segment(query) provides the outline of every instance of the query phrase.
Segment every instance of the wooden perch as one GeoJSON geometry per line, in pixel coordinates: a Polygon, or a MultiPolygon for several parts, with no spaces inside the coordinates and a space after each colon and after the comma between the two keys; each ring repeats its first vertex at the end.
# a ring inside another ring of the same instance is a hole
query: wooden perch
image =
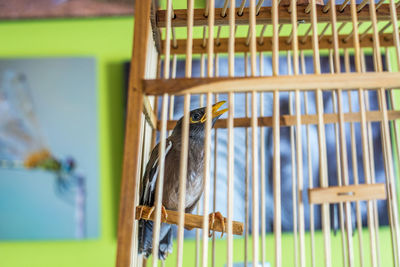
{"type": "MultiPolygon", "coordinates": [[[[201,229],[203,228],[203,216],[199,215],[196,215],[185,213],[185,220],[184,227],[188,229],[198,228],[201,229]]],[[[155,209],[148,219],[148,217],[151,207],[145,206],[136,206],[136,220],[142,219],[154,221],[155,209]]],[[[178,224],[179,216],[179,212],[170,210],[166,210],[167,214],[167,219],[166,221],[162,215],[162,222],[170,224],[178,224]]],[[[235,221],[233,221],[233,235],[242,235],[244,230],[243,223],[235,221]]],[[[222,232],[222,226],[220,221],[216,219],[212,228],[211,231],[222,232]]],[[[224,219],[226,223],[226,218],[224,218],[224,219]]],[[[227,227],[227,225],[224,226],[227,227]]]]}

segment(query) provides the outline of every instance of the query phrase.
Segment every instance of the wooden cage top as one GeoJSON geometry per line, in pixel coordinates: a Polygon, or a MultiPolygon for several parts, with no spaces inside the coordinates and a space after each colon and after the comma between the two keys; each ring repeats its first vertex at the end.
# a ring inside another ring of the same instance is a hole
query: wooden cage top
{"type": "MultiPolygon", "coordinates": [[[[335,19],[338,24],[339,44],[341,48],[351,48],[353,39],[351,27],[352,19],[349,1],[345,1],[342,5],[335,5],[335,19]]],[[[256,24],[263,28],[257,33],[257,52],[272,52],[272,34],[266,30],[268,26],[273,26],[272,15],[272,6],[259,7],[256,17],[256,24]]],[[[317,3],[316,16],[319,30],[318,35],[320,49],[333,49],[332,34],[330,28],[332,18],[330,4],[317,3]]],[[[391,18],[390,4],[383,4],[383,0],[376,2],[375,10],[377,23],[382,47],[394,46],[391,18]]],[[[367,0],[357,5],[357,26],[360,30],[360,47],[373,47],[373,24],[370,7],[367,0]]],[[[302,29],[302,34],[298,36],[300,50],[312,50],[312,40],[310,36],[312,28],[310,7],[307,3],[296,5],[297,21],[297,28],[302,29]]],[[[291,30],[281,31],[284,25],[292,26],[291,15],[292,6],[287,2],[281,2],[278,8],[279,36],[279,51],[290,51],[293,36],[291,30]]],[[[188,9],[173,10],[173,15],[171,19],[172,38],[170,54],[185,55],[187,38],[176,39],[175,28],[187,27],[188,9]]],[[[221,34],[223,27],[229,27],[229,18],[224,8],[215,8],[214,26],[218,28],[214,44],[214,53],[227,53],[228,38],[221,34]]],[[[156,10],[153,15],[153,30],[157,41],[157,45],[161,53],[165,55],[165,41],[161,37],[166,25],[166,10],[156,10]]],[[[207,9],[193,9],[193,28],[202,28],[208,26],[208,19],[206,15],[207,9]]],[[[249,25],[250,12],[248,7],[242,8],[237,7],[235,15],[235,26],[249,25]]],[[[204,29],[202,38],[193,38],[193,54],[207,53],[206,31],[204,29]]],[[[235,38],[235,52],[250,52],[249,43],[250,36],[248,31],[247,36],[235,38]]],[[[396,5],[396,15],[400,16],[400,0],[396,5]]]]}

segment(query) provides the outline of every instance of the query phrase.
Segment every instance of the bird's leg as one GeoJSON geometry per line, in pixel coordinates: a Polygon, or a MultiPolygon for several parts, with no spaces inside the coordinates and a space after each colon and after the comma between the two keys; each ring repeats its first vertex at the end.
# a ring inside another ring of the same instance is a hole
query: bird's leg
{"type": "MultiPolygon", "coordinates": [[[[165,222],[167,220],[168,216],[167,212],[163,204],[161,207],[161,213],[164,218],[165,222]]],[[[147,219],[151,219],[150,218],[155,209],[155,206],[152,206],[149,211],[148,216],[147,214],[147,219]]]]}
{"type": "Polygon", "coordinates": [[[221,239],[225,231],[225,219],[220,212],[214,212],[209,214],[209,237],[211,237],[212,236],[211,231],[214,225],[215,219],[218,219],[220,222],[222,226],[222,230],[221,237],[221,239]]]}
{"type": "Polygon", "coordinates": [[[167,221],[168,215],[166,210],[164,206],[165,205],[162,205],[161,210],[161,212],[163,216],[165,221],[167,221]]]}

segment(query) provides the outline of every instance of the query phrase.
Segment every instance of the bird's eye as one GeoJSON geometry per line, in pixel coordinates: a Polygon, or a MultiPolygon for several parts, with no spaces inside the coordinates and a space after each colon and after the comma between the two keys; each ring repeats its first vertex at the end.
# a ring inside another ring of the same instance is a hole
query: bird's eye
{"type": "Polygon", "coordinates": [[[202,112],[200,112],[196,111],[192,113],[190,117],[190,123],[194,123],[203,122],[202,120],[202,116],[203,116],[202,112]]]}
{"type": "Polygon", "coordinates": [[[192,121],[195,122],[200,120],[200,115],[197,113],[195,113],[192,117],[192,121]]]}

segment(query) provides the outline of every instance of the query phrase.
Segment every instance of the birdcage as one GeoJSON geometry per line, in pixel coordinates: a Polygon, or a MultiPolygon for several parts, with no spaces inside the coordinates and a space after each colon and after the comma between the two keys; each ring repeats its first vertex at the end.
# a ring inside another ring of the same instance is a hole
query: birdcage
{"type": "Polygon", "coordinates": [[[189,0],[178,8],[172,0],[161,2],[145,0],[136,2],[133,53],[130,73],[123,173],[118,234],[117,266],[167,265],[186,266],[329,266],[400,266],[400,254],[397,185],[400,157],[396,89],[400,88],[400,46],[398,22],[399,3],[394,0],[362,1],[348,0],[338,3],[333,0],[324,1],[234,0],[196,2],[189,0]],[[151,263],[138,254],[138,219],[144,219],[150,208],[139,207],[140,182],[153,147],[159,142],[159,172],[157,180],[154,212],[145,219],[154,221],[152,248],[158,248],[161,221],[165,222],[161,206],[166,150],[166,138],[181,115],[183,119],[179,172],[179,202],[176,210],[167,210],[167,223],[178,225],[173,253],[166,262],[158,260],[158,250],[154,249],[151,263]],[[192,214],[185,213],[185,206],[189,128],[189,110],[205,105],[206,117],[211,118],[214,101],[227,100],[228,112],[212,126],[211,120],[205,120],[204,155],[204,191],[197,210],[192,214]],[[208,214],[215,211],[217,196],[223,194],[225,229],[222,220],[210,225],[208,214]],[[194,240],[184,238],[184,227],[197,229],[194,240]],[[221,240],[218,234],[208,238],[209,230],[227,232],[221,240]],[[241,160],[243,171],[235,165],[241,160]],[[176,75],[181,70],[183,78],[176,75]],[[237,151],[239,144],[245,148],[237,151]]]}

